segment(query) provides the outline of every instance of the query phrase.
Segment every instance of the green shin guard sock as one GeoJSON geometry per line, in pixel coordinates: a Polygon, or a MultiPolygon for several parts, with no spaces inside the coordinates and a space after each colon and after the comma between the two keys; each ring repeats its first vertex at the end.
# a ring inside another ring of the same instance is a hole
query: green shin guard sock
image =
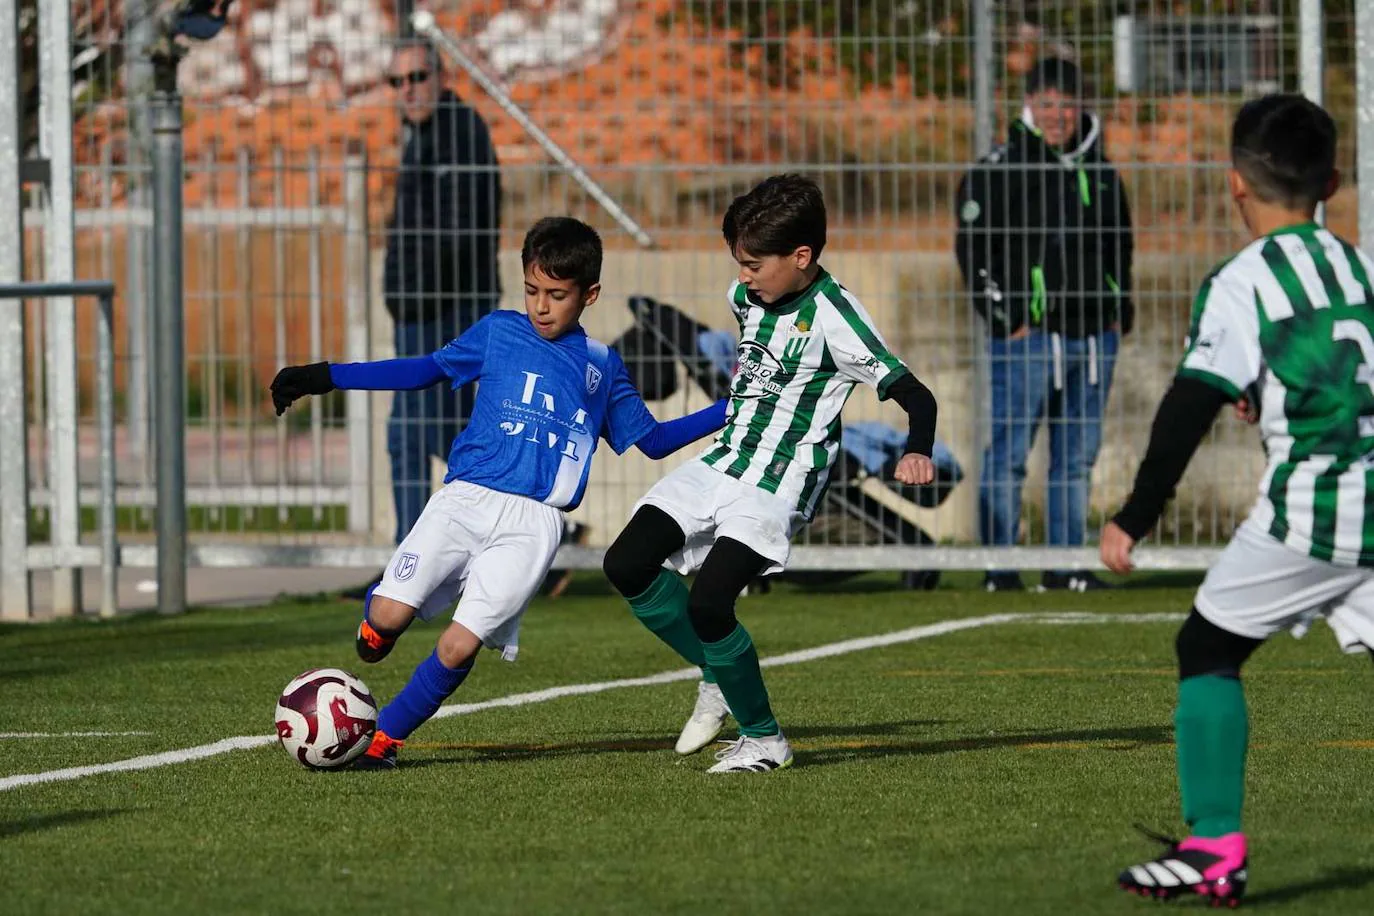
{"type": "Polygon", "coordinates": [[[687,611],[689,593],[681,578],[664,568],[647,590],[627,600],[636,617],[653,633],[688,662],[703,669],[703,678],[709,683],[715,683],[715,677],[706,666],[702,644],[691,624],[687,611]]]}
{"type": "Polygon", "coordinates": [[[1217,837],[1240,830],[1244,787],[1244,775],[1248,738],[1248,721],[1243,689],[1239,679],[1214,675],[1189,677],[1180,682],[1178,704],[1175,715],[1177,758],[1184,819],[1196,836],[1217,837]]]}
{"type": "Polygon", "coordinates": [[[704,642],[703,646],[707,665],[715,674],[721,690],[733,716],[739,724],[741,734],[752,737],[759,737],[778,734],[781,729],[771,710],[767,692],[761,673],[758,655],[749,633],[740,624],[731,634],[719,642],[704,642]]]}

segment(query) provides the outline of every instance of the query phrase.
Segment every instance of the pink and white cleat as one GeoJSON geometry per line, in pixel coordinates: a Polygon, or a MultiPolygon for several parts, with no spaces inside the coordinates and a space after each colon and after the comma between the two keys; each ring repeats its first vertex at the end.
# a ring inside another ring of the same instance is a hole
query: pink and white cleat
{"type": "Polygon", "coordinates": [[[1118,877],[1119,886],[1124,890],[1145,897],[1164,900],[1192,891],[1206,897],[1212,906],[1234,908],[1239,906],[1247,885],[1247,846],[1244,833],[1237,832],[1218,837],[1193,837],[1180,841],[1137,826],[1143,833],[1167,846],[1167,851],[1156,859],[1127,868],[1118,877]]]}

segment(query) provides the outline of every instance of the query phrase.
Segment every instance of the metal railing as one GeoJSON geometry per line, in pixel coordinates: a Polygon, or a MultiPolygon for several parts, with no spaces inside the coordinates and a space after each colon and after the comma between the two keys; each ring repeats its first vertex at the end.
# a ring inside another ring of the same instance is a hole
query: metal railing
{"type": "MultiPolygon", "coordinates": [[[[729,326],[721,295],[732,270],[717,227],[730,198],[771,172],[803,170],[822,182],[833,221],[824,263],[863,300],[884,336],[941,398],[940,430],[967,473],[948,505],[915,510],[936,544],[896,545],[839,513],[799,537],[792,565],[811,569],[1095,566],[1095,551],[1044,546],[1043,454],[1031,469],[1021,547],[977,547],[978,462],[984,446],[984,345],[953,263],[953,190],[972,159],[1006,137],[1006,120],[1018,113],[1024,66],[1011,60],[1064,49],[1083,64],[1137,219],[1139,326],[1122,352],[1093,487],[1090,533],[1125,497],[1157,401],[1174,369],[1197,282],[1240,241],[1223,184],[1228,120],[1241,99],[1261,84],[1326,96],[1342,130],[1341,167],[1357,181],[1362,240],[1374,245],[1374,155],[1352,156],[1374,148],[1374,4],[1281,0],[1189,0],[1187,15],[1156,13],[1150,4],[1006,4],[968,0],[965,17],[939,15],[919,3],[889,21],[851,20],[833,3],[663,2],[615,4],[623,18],[587,24],[602,43],[549,78],[555,55],[532,28],[499,39],[529,52],[533,77],[494,61],[455,4],[430,5],[454,48],[499,76],[493,93],[466,67],[449,84],[488,120],[503,165],[502,306],[520,308],[518,241],[536,217],[568,212],[594,222],[607,242],[603,301],[585,317],[589,333],[611,343],[629,324],[624,298],[649,293],[715,329],[729,326]],[[1111,71],[1117,16],[1167,28],[1232,11],[1278,24],[1263,72],[1244,89],[1215,82],[1216,54],[1168,59],[1197,81],[1156,89],[1141,58],[1131,89],[1111,71]],[[605,208],[587,183],[602,187],[617,208],[605,208]],[[1352,114],[1347,74],[1361,86],[1352,114]],[[646,250],[633,226],[654,239],[646,250]]],[[[198,47],[188,76],[183,231],[188,409],[185,495],[192,517],[185,559],[192,565],[372,565],[391,554],[384,396],[361,391],[310,400],[279,420],[268,411],[264,386],[281,364],[390,357],[379,273],[401,126],[381,71],[355,79],[346,53],[336,81],[261,26],[277,3],[265,2],[227,38],[198,47]],[[286,76],[285,60],[339,95],[286,76]],[[229,91],[207,76],[244,75],[229,91]]],[[[32,275],[52,244],[47,213],[73,217],[76,274],[109,276],[118,287],[120,557],[128,565],[153,565],[156,462],[148,460],[152,407],[149,153],[138,136],[140,89],[75,97],[75,200],[13,209],[34,246],[22,268],[0,241],[5,279],[32,275]]],[[[1147,568],[1193,568],[1207,564],[1246,511],[1260,461],[1252,430],[1223,418],[1139,562],[1147,568]]],[[[32,320],[26,364],[21,335],[0,333],[0,380],[27,377],[33,401],[1,386],[0,475],[24,477],[23,411],[40,418],[47,372],[68,373],[73,355],[32,320]]],[[[591,526],[593,546],[613,539],[635,498],[684,456],[660,464],[602,453],[576,520],[591,526]]],[[[140,21],[82,33],[77,2],[72,39],[84,50],[110,40],[124,45],[82,74],[101,87],[139,86],[140,21]]],[[[354,35],[329,39],[364,63],[397,23],[389,3],[359,0],[370,11],[354,35]]],[[[42,446],[29,452],[31,506],[67,498],[42,446]]],[[[665,419],[704,405],[702,393],[687,385],[653,407],[665,419]]],[[[863,392],[848,406],[844,420],[900,420],[863,392]]],[[[1327,209],[1334,228],[1353,238],[1351,193],[1327,209]]],[[[566,546],[559,565],[596,567],[600,550],[566,546]]],[[[90,442],[83,439],[84,503],[107,498],[92,485],[90,442]]],[[[0,150],[17,137],[8,108],[0,112],[0,150]]],[[[20,201],[0,179],[0,213],[20,201]]],[[[44,446],[42,422],[28,430],[44,446]]]]}
{"type": "MultiPolygon", "coordinates": [[[[77,525],[53,525],[50,546],[29,544],[29,495],[21,453],[19,474],[9,462],[0,476],[0,506],[5,520],[0,525],[0,619],[26,619],[30,613],[29,571],[36,569],[78,569],[92,564],[93,553],[97,553],[100,570],[100,616],[112,616],[118,611],[116,571],[119,564],[116,520],[115,384],[113,335],[114,285],[107,281],[0,284],[0,298],[21,309],[25,299],[96,298],[98,306],[96,371],[99,471],[98,546],[93,549],[80,544],[79,482],[75,473],[53,482],[53,502],[73,510],[63,514],[77,525]]],[[[18,392],[19,416],[0,412],[0,440],[18,439],[21,451],[24,447],[23,391],[18,392]]],[[[63,435],[76,436],[75,402],[67,406],[63,435]]]]}

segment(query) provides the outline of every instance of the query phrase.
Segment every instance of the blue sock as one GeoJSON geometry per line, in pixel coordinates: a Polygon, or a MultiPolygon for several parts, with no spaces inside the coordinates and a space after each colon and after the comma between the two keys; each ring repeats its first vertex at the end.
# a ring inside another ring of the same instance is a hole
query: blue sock
{"type": "Polygon", "coordinates": [[[418,665],[407,684],[396,697],[381,710],[378,720],[378,729],[393,739],[404,740],[435,713],[444,700],[454,693],[472,669],[474,658],[458,669],[447,668],[439,659],[436,651],[418,665]]]}

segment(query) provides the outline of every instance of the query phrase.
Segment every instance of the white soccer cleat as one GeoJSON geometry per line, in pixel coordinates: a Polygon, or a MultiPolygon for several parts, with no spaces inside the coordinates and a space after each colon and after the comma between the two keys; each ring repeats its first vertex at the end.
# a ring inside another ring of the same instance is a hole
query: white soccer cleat
{"type": "Polygon", "coordinates": [[[779,731],[778,735],[759,737],[742,736],[716,755],[719,762],[709,769],[707,773],[724,773],[745,772],[764,773],[790,766],[793,761],[793,755],[785,737],[779,731]]]}
{"type": "Polygon", "coordinates": [[[676,753],[683,755],[689,755],[697,752],[713,741],[722,729],[726,718],[730,715],[730,710],[718,686],[701,681],[698,685],[698,696],[695,707],[689,719],[684,726],[675,746],[676,753]]]}

